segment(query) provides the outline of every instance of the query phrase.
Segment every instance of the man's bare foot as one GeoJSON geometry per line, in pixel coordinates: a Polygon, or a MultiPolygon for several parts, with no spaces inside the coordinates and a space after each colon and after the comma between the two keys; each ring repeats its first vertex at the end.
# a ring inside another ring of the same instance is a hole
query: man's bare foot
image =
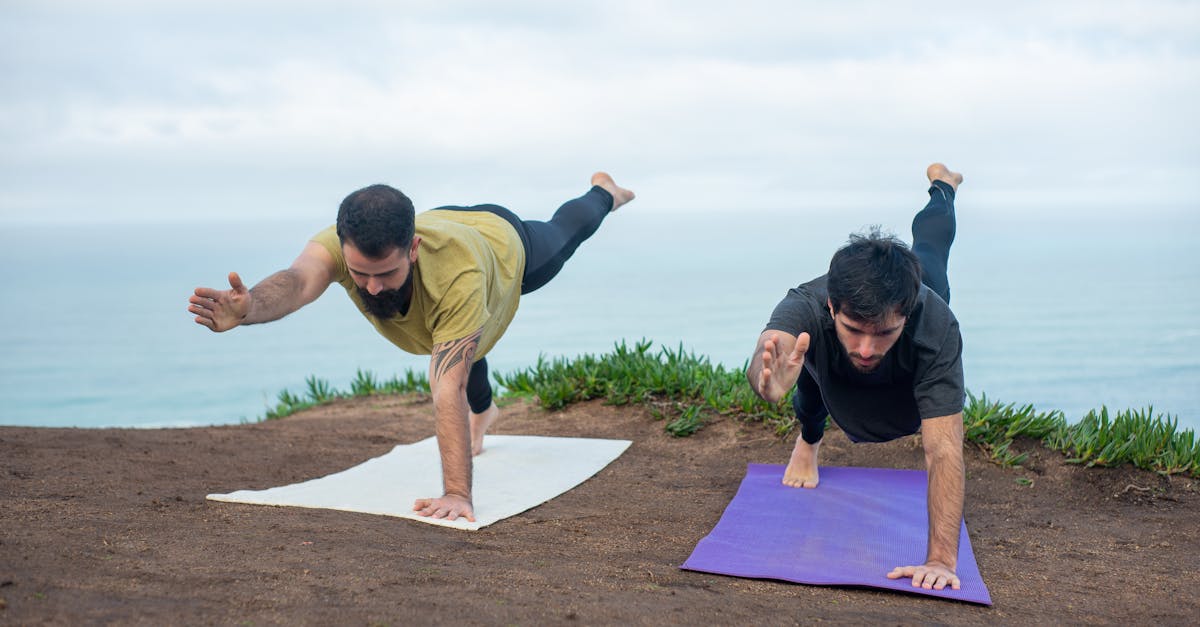
{"type": "Polygon", "coordinates": [[[623,205],[634,199],[635,195],[633,191],[617,186],[610,175],[604,172],[597,172],[591,176],[591,184],[602,188],[609,192],[613,199],[613,205],[610,211],[614,211],[623,205]]]}
{"type": "Polygon", "coordinates": [[[479,455],[483,450],[483,443],[486,432],[499,415],[498,408],[493,402],[486,411],[479,414],[472,412],[469,415],[471,437],[472,455],[479,455]]]}
{"type": "Polygon", "coordinates": [[[935,180],[939,180],[948,184],[956,191],[958,186],[964,179],[962,174],[949,170],[943,163],[933,163],[927,169],[927,178],[931,183],[935,180]]]}
{"type": "Polygon", "coordinates": [[[815,488],[819,484],[818,463],[818,454],[820,443],[810,444],[804,441],[802,437],[798,437],[782,480],[783,484],[792,487],[815,488]]]}

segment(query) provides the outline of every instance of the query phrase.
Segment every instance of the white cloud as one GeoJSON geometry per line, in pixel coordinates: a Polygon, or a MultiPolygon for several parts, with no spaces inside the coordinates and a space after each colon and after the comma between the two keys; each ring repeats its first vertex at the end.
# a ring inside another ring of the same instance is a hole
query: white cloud
{"type": "Polygon", "coordinates": [[[932,14],[916,4],[749,2],[736,4],[667,2],[559,3],[405,3],[176,5],[130,2],[103,5],[5,5],[0,18],[0,89],[10,96],[0,103],[0,221],[18,220],[32,206],[43,220],[95,216],[171,218],[161,207],[177,207],[178,218],[213,217],[326,211],[325,205],[302,199],[337,197],[358,185],[381,180],[417,188],[430,203],[499,200],[543,207],[577,187],[592,169],[603,166],[641,184],[645,202],[664,208],[790,207],[812,202],[878,203],[910,185],[927,160],[944,159],[967,170],[995,198],[1020,197],[1013,191],[1041,185],[1080,208],[1125,203],[1148,192],[1128,187],[1129,178],[1164,182],[1150,191],[1155,204],[1197,205],[1200,126],[1188,108],[1200,95],[1200,11],[1195,3],[1016,3],[1001,11],[970,8],[932,14]],[[290,204],[279,207],[281,187],[290,204]]]}

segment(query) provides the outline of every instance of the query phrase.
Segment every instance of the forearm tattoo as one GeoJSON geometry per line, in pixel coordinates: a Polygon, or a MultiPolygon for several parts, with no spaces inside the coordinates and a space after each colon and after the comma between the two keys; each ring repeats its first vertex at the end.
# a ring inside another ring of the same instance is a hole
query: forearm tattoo
{"type": "Polygon", "coordinates": [[[437,346],[431,357],[431,369],[435,379],[439,379],[461,362],[470,363],[477,349],[479,339],[482,333],[482,328],[467,337],[441,344],[437,346]]]}

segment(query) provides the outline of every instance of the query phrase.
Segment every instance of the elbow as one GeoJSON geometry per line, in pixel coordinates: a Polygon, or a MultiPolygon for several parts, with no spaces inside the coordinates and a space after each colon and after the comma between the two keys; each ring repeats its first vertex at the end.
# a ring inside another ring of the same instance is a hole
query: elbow
{"type": "Polygon", "coordinates": [[[456,401],[461,398],[465,398],[466,388],[465,382],[460,383],[456,382],[444,382],[432,387],[431,392],[435,404],[439,404],[456,401]]]}
{"type": "Polygon", "coordinates": [[[931,472],[937,470],[939,474],[950,473],[962,476],[965,472],[963,452],[961,447],[941,446],[926,449],[925,456],[926,468],[931,472]]]}
{"type": "Polygon", "coordinates": [[[927,468],[932,468],[936,466],[956,466],[960,468],[964,465],[963,446],[963,441],[951,438],[940,438],[936,440],[926,439],[924,443],[924,451],[927,468]]]}
{"type": "Polygon", "coordinates": [[[442,377],[430,381],[431,391],[431,395],[434,401],[435,405],[458,402],[460,400],[465,400],[466,395],[467,381],[466,377],[442,377]]]}

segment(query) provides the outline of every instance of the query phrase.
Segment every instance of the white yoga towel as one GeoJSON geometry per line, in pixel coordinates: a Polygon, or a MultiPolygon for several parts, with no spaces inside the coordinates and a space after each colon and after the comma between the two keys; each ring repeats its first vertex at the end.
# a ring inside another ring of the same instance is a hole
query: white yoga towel
{"type": "Polygon", "coordinates": [[[460,518],[454,521],[419,516],[411,510],[415,499],[441,496],[443,492],[440,458],[435,437],[407,445],[399,445],[386,454],[340,472],[300,483],[262,490],[242,490],[226,494],[208,494],[208,500],[239,503],[331,509],[401,517],[432,524],[470,530],[476,530],[539,505],[575,487],[602,469],[622,454],[632,442],[626,440],[525,436],[488,435],[485,441],[485,451],[474,458],[473,499],[475,522],[460,518]]]}

